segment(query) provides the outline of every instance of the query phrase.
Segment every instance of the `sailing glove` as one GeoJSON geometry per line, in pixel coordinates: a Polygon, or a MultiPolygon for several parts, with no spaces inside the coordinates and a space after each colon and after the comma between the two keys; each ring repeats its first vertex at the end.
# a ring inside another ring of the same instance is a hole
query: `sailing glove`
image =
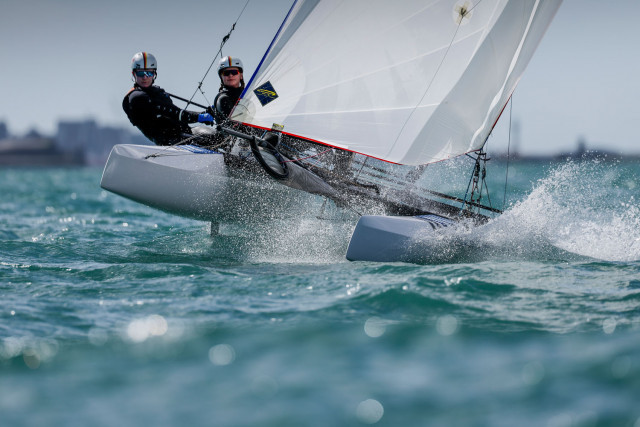
{"type": "Polygon", "coordinates": [[[213,123],[214,121],[214,119],[212,115],[208,113],[202,113],[198,115],[198,120],[196,120],[200,123],[213,123]]]}

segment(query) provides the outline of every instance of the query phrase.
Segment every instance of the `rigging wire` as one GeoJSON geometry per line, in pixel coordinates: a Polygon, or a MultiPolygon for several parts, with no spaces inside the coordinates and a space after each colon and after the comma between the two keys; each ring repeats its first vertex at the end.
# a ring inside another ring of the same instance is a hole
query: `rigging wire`
{"type": "Polygon", "coordinates": [[[365,158],[362,164],[355,177],[356,180],[358,180],[362,171],[366,164],[369,158],[368,156],[365,156],[365,158]]]}
{"type": "Polygon", "coordinates": [[[236,25],[240,19],[248,5],[251,0],[247,0],[243,8],[228,32],[223,38],[220,45],[219,49],[204,75],[193,94],[188,101],[185,109],[188,108],[198,91],[200,91],[207,102],[207,104],[211,104],[207,98],[202,88],[203,83],[217,59],[218,53],[222,59],[222,49],[223,47],[230,37],[232,32],[234,31],[236,25]]]}
{"type": "MultiPolygon", "coordinates": [[[[186,102],[185,110],[192,104],[200,106],[192,101],[199,90],[207,102],[207,104],[211,104],[202,90],[202,86],[208,74],[216,61],[218,54],[222,55],[222,49],[223,47],[230,37],[235,28],[236,23],[237,24],[251,0],[247,0],[243,8],[228,32],[222,39],[219,49],[200,82],[189,100],[170,94],[168,95],[186,102]]],[[[199,137],[199,135],[192,135],[167,146],[155,154],[150,155],[146,158],[158,156],[164,151],[171,147],[185,144],[190,141],[199,137]]]]}
{"type": "Polygon", "coordinates": [[[492,212],[501,213],[502,211],[492,207],[488,186],[486,182],[486,163],[491,159],[487,157],[487,152],[481,149],[476,153],[474,157],[467,153],[467,157],[474,159],[475,164],[463,199],[458,199],[463,203],[459,211],[459,215],[462,215],[463,211],[471,205],[480,209],[487,210],[492,212]],[[488,206],[482,205],[481,202],[484,190],[488,199],[488,206]],[[474,198],[477,193],[477,198],[474,198]]]}
{"type": "Polygon", "coordinates": [[[512,95],[510,100],[509,123],[508,143],[507,152],[507,161],[505,178],[505,182],[503,198],[503,203],[502,210],[504,210],[506,204],[508,177],[510,161],[510,149],[511,141],[512,119],[513,95],[512,95]]]}

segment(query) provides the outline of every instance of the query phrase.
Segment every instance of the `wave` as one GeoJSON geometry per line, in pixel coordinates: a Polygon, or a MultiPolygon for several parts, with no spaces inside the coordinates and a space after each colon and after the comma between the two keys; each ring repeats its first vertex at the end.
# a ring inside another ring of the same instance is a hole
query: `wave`
{"type": "Polygon", "coordinates": [[[523,260],[588,261],[592,259],[607,261],[640,261],[640,207],[636,198],[638,181],[631,169],[619,167],[619,163],[592,160],[578,163],[574,162],[564,163],[551,170],[548,175],[535,183],[532,191],[522,200],[514,204],[500,216],[480,227],[458,227],[435,236],[431,233],[424,236],[416,236],[414,244],[416,253],[422,250],[424,262],[476,262],[484,260],[523,260]]]}
{"type": "Polygon", "coordinates": [[[551,172],[549,176],[539,181],[528,197],[510,209],[491,226],[503,229],[512,228],[526,239],[535,242],[549,243],[567,252],[606,261],[631,261],[640,260],[640,207],[636,198],[637,191],[636,186],[637,178],[630,174],[628,169],[619,167],[619,162],[614,163],[594,160],[580,163],[570,162],[561,165],[551,172]]]}

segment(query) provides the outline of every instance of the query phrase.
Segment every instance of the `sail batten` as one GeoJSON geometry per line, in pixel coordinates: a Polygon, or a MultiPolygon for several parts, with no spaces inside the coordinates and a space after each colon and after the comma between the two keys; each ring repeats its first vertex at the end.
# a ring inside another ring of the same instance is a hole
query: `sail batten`
{"type": "Polygon", "coordinates": [[[352,151],[391,162],[416,165],[438,161],[479,149],[486,139],[519,80],[526,65],[562,0],[483,0],[475,3],[468,0],[405,0],[398,2],[383,0],[297,0],[281,30],[232,114],[232,120],[267,129],[275,123],[283,126],[286,132],[333,147],[347,147],[352,151]],[[268,83],[275,95],[268,99],[260,99],[256,91],[268,83]]]}

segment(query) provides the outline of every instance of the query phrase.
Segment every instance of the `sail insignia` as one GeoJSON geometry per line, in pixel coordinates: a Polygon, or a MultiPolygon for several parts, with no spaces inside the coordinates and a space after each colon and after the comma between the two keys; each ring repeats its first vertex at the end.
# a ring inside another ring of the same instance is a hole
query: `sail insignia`
{"type": "Polygon", "coordinates": [[[272,85],[268,80],[267,82],[263,84],[257,88],[253,91],[256,95],[258,99],[262,106],[264,106],[276,99],[278,95],[272,85]]]}

